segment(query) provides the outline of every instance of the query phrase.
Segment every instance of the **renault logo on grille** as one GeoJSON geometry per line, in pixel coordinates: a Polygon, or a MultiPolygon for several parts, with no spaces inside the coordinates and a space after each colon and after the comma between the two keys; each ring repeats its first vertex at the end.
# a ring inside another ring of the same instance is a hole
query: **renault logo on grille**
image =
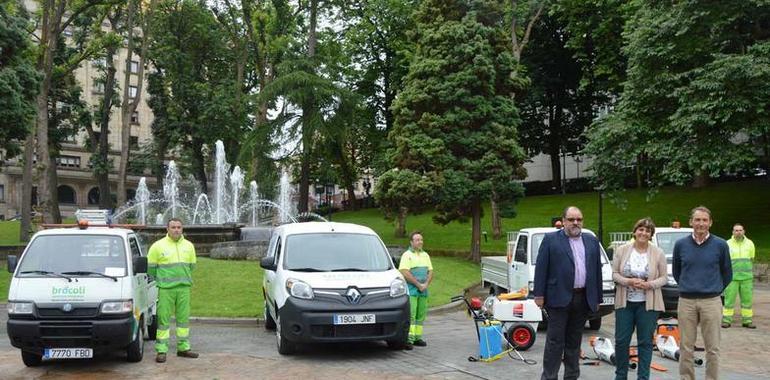
{"type": "Polygon", "coordinates": [[[347,299],[348,298],[349,302],[353,304],[357,304],[359,303],[362,296],[360,292],[357,289],[353,288],[349,288],[346,294],[347,299]]]}
{"type": "Polygon", "coordinates": [[[72,311],[73,307],[70,303],[67,303],[62,306],[62,310],[65,312],[69,312],[72,311]]]}

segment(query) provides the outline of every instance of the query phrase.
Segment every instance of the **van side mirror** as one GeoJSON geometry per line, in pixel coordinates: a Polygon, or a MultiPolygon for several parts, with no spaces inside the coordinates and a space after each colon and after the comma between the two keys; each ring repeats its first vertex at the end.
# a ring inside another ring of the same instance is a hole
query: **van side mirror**
{"type": "Polygon", "coordinates": [[[16,255],[8,255],[7,258],[8,272],[13,274],[17,266],[18,259],[16,255]]]}
{"type": "Polygon", "coordinates": [[[134,257],[133,260],[133,274],[147,273],[147,268],[148,266],[147,261],[147,257],[134,257]]]}
{"type": "Polygon", "coordinates": [[[607,254],[609,260],[611,261],[613,260],[614,252],[614,248],[610,248],[606,250],[606,254],[607,254]]]}
{"type": "Polygon", "coordinates": [[[260,261],[260,265],[263,269],[273,271],[275,271],[277,267],[276,266],[274,262],[274,257],[272,256],[266,256],[268,257],[263,257],[260,261]]]}

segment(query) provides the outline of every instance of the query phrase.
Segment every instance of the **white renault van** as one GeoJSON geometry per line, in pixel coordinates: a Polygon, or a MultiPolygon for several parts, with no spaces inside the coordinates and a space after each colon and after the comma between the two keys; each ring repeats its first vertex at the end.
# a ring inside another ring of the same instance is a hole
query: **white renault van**
{"type": "Polygon", "coordinates": [[[59,228],[41,231],[35,234],[18,260],[15,256],[8,256],[8,269],[13,275],[9,288],[7,333],[13,346],[20,349],[23,362],[28,366],[38,366],[43,359],[80,359],[93,357],[95,351],[118,349],[126,352],[128,361],[137,362],[142,360],[144,338],[155,339],[157,328],[156,310],[157,292],[154,281],[146,275],[147,261],[134,231],[120,228],[90,227],[85,223],[78,228],[59,228]]]}
{"type": "Polygon", "coordinates": [[[281,225],[273,231],[266,256],[261,261],[261,267],[265,270],[262,289],[265,300],[265,327],[276,331],[277,347],[280,354],[291,354],[301,343],[318,342],[339,342],[385,340],[391,348],[400,348],[405,345],[408,335],[410,312],[406,283],[379,236],[369,228],[353,224],[328,222],[309,222],[281,225]]]}

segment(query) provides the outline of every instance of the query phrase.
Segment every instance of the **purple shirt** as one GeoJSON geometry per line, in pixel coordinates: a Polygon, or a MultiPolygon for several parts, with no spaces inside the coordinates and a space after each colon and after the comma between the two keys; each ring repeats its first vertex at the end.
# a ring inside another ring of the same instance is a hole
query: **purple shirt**
{"type": "Polygon", "coordinates": [[[585,288],[586,278],[585,248],[585,247],[581,236],[574,238],[569,236],[569,242],[572,252],[575,269],[574,283],[573,288],[585,288]]]}

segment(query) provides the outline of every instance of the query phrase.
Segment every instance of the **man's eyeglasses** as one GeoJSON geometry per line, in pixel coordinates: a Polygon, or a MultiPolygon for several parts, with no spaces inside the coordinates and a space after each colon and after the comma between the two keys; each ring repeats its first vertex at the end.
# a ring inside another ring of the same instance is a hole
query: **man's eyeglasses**
{"type": "Polygon", "coordinates": [[[568,222],[575,223],[579,223],[583,221],[583,218],[565,218],[568,222]]]}

